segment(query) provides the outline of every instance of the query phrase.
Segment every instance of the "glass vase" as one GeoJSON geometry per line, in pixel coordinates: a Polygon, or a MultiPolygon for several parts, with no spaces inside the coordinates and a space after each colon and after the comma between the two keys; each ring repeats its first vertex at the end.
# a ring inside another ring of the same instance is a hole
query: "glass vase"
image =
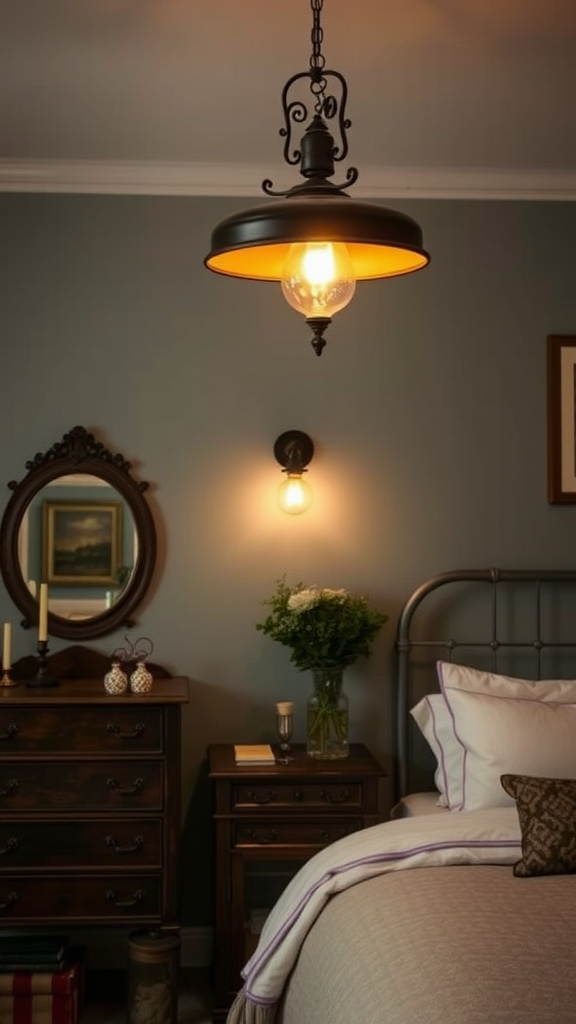
{"type": "Polygon", "coordinates": [[[307,703],[307,756],[321,760],[333,760],[346,758],[349,752],[348,739],[348,722],[349,716],[348,699],[342,687],[343,679],[343,668],[338,668],[313,670],[314,689],[307,703]]]}

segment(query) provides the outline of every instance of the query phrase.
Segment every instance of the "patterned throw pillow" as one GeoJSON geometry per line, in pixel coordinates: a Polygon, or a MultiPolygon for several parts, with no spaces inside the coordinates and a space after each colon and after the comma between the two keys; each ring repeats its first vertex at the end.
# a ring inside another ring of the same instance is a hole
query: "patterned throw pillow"
{"type": "Polygon", "coordinates": [[[557,874],[576,873],[576,779],[556,779],[507,774],[501,776],[502,787],[516,802],[522,835],[522,859],[516,863],[513,870],[516,877],[557,874]]]}

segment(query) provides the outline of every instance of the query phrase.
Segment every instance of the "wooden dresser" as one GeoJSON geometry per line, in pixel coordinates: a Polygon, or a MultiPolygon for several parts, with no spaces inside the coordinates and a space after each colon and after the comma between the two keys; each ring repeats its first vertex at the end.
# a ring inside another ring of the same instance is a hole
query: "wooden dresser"
{"type": "MultiPolygon", "coordinates": [[[[17,687],[0,689],[0,928],[54,925],[115,925],[178,929],[178,854],[180,834],[181,766],[180,729],[181,705],[189,699],[186,678],[155,678],[152,690],[146,694],[106,695],[101,674],[98,678],[61,678],[57,688],[37,689],[22,682],[17,687]]],[[[50,665],[52,676],[58,669],[57,654],[50,665]]]]}

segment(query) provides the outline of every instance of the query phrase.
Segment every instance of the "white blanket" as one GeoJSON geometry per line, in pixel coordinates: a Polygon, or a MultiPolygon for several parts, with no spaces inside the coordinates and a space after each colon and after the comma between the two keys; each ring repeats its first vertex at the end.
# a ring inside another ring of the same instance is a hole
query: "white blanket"
{"type": "Polygon", "coordinates": [[[489,810],[425,815],[387,822],[352,834],[332,844],[305,863],[283,892],[266,921],[256,950],[242,971],[244,985],[229,1014],[228,1024],[253,1024],[274,1019],[270,1011],[279,1000],[304,938],[325,904],[333,895],[365,879],[387,872],[414,867],[466,864],[514,864],[521,855],[521,835],[516,807],[502,807],[489,810]]]}

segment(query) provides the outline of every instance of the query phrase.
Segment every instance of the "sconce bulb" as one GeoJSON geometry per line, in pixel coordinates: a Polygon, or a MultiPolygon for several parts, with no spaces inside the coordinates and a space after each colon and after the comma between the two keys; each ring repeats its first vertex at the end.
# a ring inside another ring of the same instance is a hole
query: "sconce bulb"
{"type": "Polygon", "coordinates": [[[322,317],[330,317],[349,304],[354,295],[356,284],[352,262],[347,247],[344,243],[317,242],[292,243],[284,266],[281,285],[284,297],[291,306],[307,318],[322,317]]]}
{"type": "Polygon", "coordinates": [[[280,484],[278,494],[278,500],[280,508],[287,514],[299,514],[305,512],[311,507],[313,499],[313,494],[312,489],[306,480],[304,480],[300,474],[287,474],[286,479],[280,484]]]}

